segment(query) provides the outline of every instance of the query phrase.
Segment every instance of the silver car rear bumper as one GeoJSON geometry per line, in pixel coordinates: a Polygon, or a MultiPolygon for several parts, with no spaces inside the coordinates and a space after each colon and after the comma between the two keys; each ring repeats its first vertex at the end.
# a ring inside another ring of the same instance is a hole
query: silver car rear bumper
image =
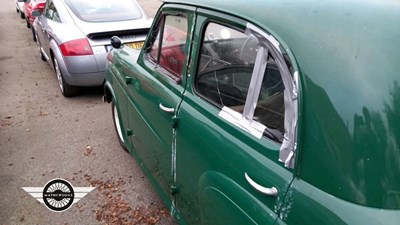
{"type": "Polygon", "coordinates": [[[69,85],[74,86],[99,86],[103,85],[105,76],[104,71],[103,72],[87,73],[72,74],[68,73],[64,73],[64,78],[69,85]]]}
{"type": "Polygon", "coordinates": [[[103,85],[105,77],[104,71],[99,71],[94,55],[85,56],[81,56],[61,57],[60,53],[61,60],[58,60],[61,71],[65,80],[69,85],[74,86],[99,86],[103,85]]]}

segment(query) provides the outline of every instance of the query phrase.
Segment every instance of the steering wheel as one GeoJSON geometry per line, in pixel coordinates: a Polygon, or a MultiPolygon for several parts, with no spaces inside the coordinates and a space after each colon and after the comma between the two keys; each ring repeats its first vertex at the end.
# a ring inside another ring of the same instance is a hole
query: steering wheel
{"type": "Polygon", "coordinates": [[[247,64],[252,61],[254,62],[256,57],[256,53],[257,45],[253,47],[252,48],[252,43],[253,45],[257,44],[257,42],[253,42],[250,40],[256,41],[256,39],[255,39],[250,36],[248,36],[248,38],[244,41],[240,51],[239,59],[245,62],[245,64],[247,64]]]}

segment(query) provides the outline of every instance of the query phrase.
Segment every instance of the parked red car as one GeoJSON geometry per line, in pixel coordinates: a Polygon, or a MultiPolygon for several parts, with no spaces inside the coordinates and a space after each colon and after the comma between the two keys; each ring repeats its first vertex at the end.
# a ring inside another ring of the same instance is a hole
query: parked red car
{"type": "Polygon", "coordinates": [[[27,27],[30,28],[32,27],[33,40],[36,41],[35,34],[34,30],[32,26],[34,19],[35,19],[31,14],[33,10],[38,10],[43,11],[45,4],[46,0],[25,0],[24,11],[27,27]]]}

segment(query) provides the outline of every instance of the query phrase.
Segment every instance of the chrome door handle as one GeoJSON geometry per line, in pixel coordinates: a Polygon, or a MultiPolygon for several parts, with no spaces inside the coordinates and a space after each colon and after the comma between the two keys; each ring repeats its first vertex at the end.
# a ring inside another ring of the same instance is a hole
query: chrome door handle
{"type": "Polygon", "coordinates": [[[174,113],[175,109],[174,108],[170,108],[163,106],[160,102],[159,107],[162,111],[170,113],[174,113]]]}
{"type": "Polygon", "coordinates": [[[246,179],[253,188],[258,191],[266,195],[272,196],[276,196],[278,195],[278,191],[275,187],[269,188],[264,187],[258,184],[254,181],[245,173],[245,177],[246,179]]]}

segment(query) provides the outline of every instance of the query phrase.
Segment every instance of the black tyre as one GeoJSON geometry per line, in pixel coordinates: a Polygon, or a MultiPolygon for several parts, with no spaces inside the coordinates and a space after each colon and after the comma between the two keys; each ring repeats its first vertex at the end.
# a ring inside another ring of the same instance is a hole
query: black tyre
{"type": "Polygon", "coordinates": [[[21,19],[25,19],[25,15],[21,10],[20,12],[20,17],[21,19]]]}
{"type": "Polygon", "coordinates": [[[66,97],[71,97],[75,96],[78,92],[79,89],[77,87],[71,86],[66,82],[59,67],[59,65],[57,59],[54,58],[54,65],[57,78],[60,90],[62,94],[66,97]]]}
{"type": "Polygon", "coordinates": [[[27,28],[31,28],[31,26],[27,18],[26,20],[26,24],[27,28]]]}
{"type": "Polygon", "coordinates": [[[114,127],[116,131],[118,140],[120,145],[124,150],[128,152],[128,150],[124,141],[123,138],[122,130],[121,125],[119,118],[119,116],[118,111],[114,102],[114,99],[111,104],[112,114],[113,119],[114,127]]]}
{"type": "Polygon", "coordinates": [[[34,28],[33,27],[32,25],[31,29],[34,43],[35,42],[37,41],[37,40],[34,28]]]}

